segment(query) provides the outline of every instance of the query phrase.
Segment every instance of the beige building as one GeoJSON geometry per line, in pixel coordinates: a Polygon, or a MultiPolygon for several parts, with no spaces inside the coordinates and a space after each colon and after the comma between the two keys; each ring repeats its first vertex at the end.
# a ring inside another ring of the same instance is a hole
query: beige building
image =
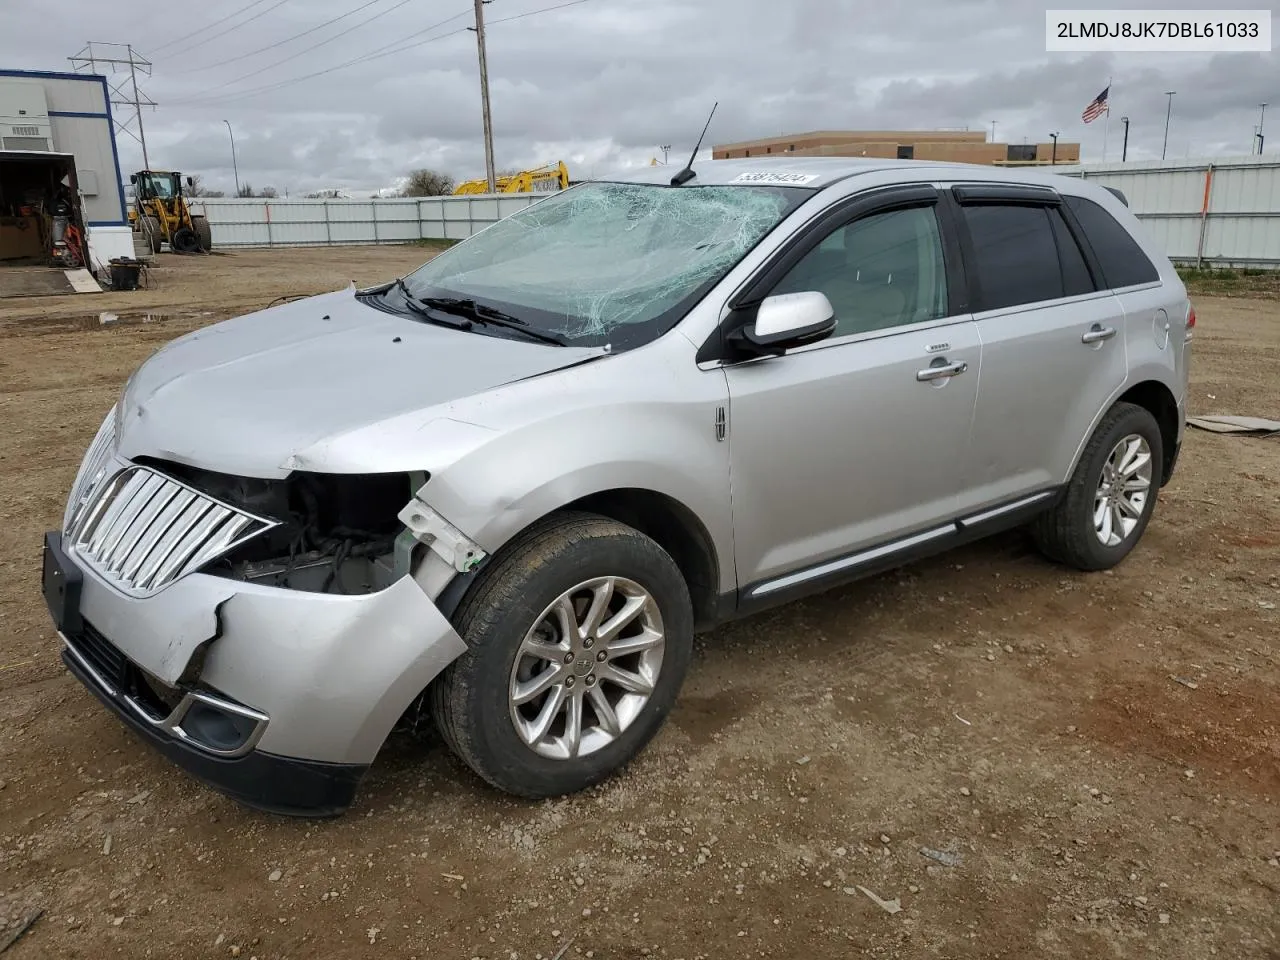
{"type": "Polygon", "coordinates": [[[1080,144],[1059,140],[1055,151],[1052,141],[1032,144],[1010,144],[988,141],[984,131],[814,131],[743,142],[713,146],[713,159],[720,159],[778,155],[890,158],[960,162],[1001,166],[1029,166],[1079,163],[1080,144]]]}

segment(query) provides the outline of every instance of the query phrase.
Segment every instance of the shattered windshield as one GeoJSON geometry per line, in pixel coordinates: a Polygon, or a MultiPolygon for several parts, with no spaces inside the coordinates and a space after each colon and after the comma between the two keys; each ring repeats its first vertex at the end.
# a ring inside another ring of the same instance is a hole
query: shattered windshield
{"type": "Polygon", "coordinates": [[[578,345],[635,346],[667,331],[713,283],[725,275],[764,235],[811,193],[807,190],[777,187],[668,186],[591,182],[550,197],[483,230],[468,241],[441,254],[404,279],[409,293],[420,299],[443,297],[467,298],[494,305],[537,329],[555,333],[578,345]]]}

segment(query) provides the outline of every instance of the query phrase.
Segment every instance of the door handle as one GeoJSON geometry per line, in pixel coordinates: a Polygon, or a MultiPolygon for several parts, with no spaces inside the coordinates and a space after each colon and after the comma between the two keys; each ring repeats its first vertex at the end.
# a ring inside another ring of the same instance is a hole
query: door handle
{"type": "Polygon", "coordinates": [[[952,363],[944,363],[918,371],[916,375],[917,381],[926,382],[938,380],[958,375],[967,371],[968,365],[966,361],[957,361],[952,363]]]}
{"type": "Polygon", "coordinates": [[[1104,328],[1096,324],[1082,336],[1081,341],[1085,344],[1092,344],[1108,340],[1114,337],[1118,331],[1112,327],[1104,328]]]}

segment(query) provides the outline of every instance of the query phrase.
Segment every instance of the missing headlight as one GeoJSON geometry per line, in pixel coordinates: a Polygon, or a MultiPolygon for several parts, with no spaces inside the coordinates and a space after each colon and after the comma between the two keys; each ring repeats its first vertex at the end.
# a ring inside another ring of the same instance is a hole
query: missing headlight
{"type": "Polygon", "coordinates": [[[282,480],[267,480],[229,475],[166,462],[151,464],[214,498],[259,515],[277,520],[280,525],[219,559],[203,572],[251,582],[313,592],[348,594],[365,593],[383,589],[395,578],[393,556],[396,537],[404,529],[396,514],[413,494],[413,483],[407,473],[338,475],[297,472],[282,480]]]}

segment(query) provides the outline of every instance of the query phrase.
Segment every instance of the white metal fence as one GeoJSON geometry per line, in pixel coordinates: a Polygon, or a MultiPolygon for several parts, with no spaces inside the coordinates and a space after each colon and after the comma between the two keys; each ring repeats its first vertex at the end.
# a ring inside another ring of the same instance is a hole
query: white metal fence
{"type": "Polygon", "coordinates": [[[480,229],[545,197],[545,193],[459,196],[424,198],[395,198],[359,200],[198,198],[191,201],[192,212],[208,217],[215,249],[230,247],[333,245],[403,243],[421,239],[465,239],[480,229]]]}
{"type": "MultiPolygon", "coordinates": [[[[1056,172],[1119,188],[1126,196],[1130,206],[1171,259],[1184,263],[1280,268],[1280,155],[1061,167],[1056,172]]],[[[238,199],[196,199],[192,206],[210,219],[215,248],[246,246],[284,246],[401,243],[421,239],[466,239],[478,230],[547,196],[538,193],[522,194],[352,200],[238,199]]]]}
{"type": "Polygon", "coordinates": [[[1174,262],[1207,265],[1280,269],[1280,155],[1078,166],[1057,171],[1119,189],[1150,234],[1174,262]]]}

